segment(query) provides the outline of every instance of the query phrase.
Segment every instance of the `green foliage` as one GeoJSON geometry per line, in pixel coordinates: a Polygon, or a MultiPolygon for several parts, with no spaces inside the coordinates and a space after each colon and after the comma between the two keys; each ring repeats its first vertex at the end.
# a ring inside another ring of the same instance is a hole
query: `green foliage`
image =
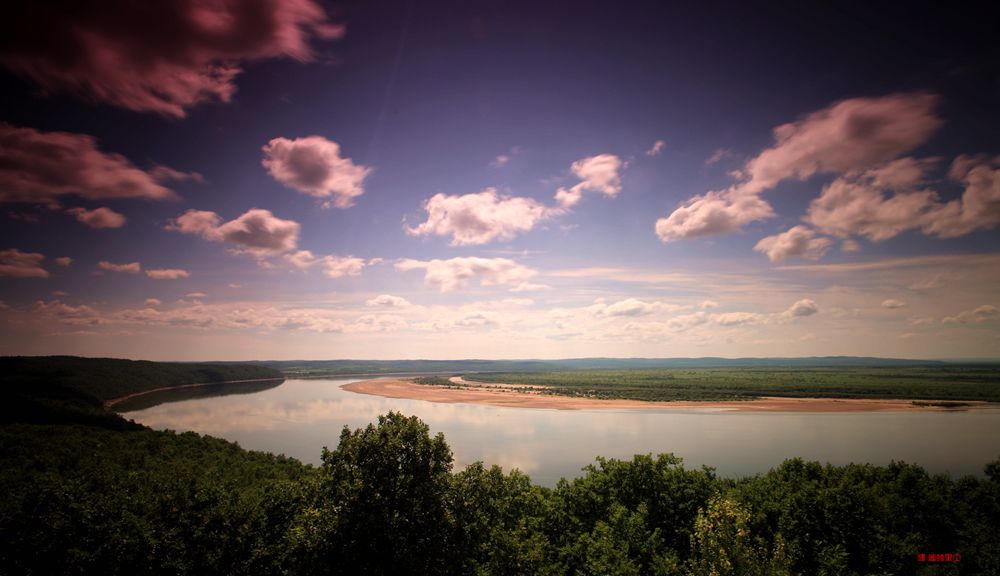
{"type": "Polygon", "coordinates": [[[679,368],[513,372],[472,374],[462,375],[466,380],[490,383],[548,386],[547,393],[576,397],[599,398],[618,398],[653,401],[690,400],[700,401],[747,400],[763,396],[889,399],[893,398],[943,400],[931,405],[954,408],[963,406],[958,400],[1000,401],[1000,368],[990,365],[938,365],[934,366],[848,367],[827,368],[811,367],[679,368]]]}
{"type": "Polygon", "coordinates": [[[434,376],[428,377],[418,377],[411,379],[415,384],[433,386],[459,387],[459,385],[453,382],[448,377],[434,376]]]}

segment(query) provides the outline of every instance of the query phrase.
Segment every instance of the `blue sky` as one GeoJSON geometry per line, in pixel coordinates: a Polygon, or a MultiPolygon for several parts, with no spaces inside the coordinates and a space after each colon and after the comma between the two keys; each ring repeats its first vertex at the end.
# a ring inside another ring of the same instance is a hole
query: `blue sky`
{"type": "Polygon", "coordinates": [[[1000,356],[998,226],[1000,222],[1000,59],[988,25],[997,14],[988,4],[910,9],[854,4],[820,7],[704,3],[683,7],[644,3],[603,3],[373,2],[343,5],[312,1],[153,2],[145,12],[123,1],[53,13],[26,5],[4,24],[0,76],[4,102],[0,132],[0,354],[92,354],[158,359],[569,357],[598,356],[792,356],[837,354],[939,358],[1000,356]]]}

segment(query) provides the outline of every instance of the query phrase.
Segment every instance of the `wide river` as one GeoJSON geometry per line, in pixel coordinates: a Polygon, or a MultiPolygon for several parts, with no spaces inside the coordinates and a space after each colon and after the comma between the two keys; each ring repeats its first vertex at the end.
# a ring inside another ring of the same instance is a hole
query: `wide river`
{"type": "Polygon", "coordinates": [[[535,483],[552,487],[561,477],[574,478],[598,456],[624,458],[643,453],[672,453],[683,458],[686,467],[712,466],[723,476],[739,476],[765,472],[788,458],[797,457],[836,464],[857,463],[887,464],[894,460],[919,464],[932,473],[983,475],[983,465],[1000,457],[1000,409],[952,412],[787,413],[733,413],[702,409],[668,410],[555,410],[438,403],[365,395],[341,390],[340,385],[356,380],[289,380],[274,388],[250,394],[211,397],[168,403],[122,414],[155,429],[189,430],[238,442],[244,448],[288,455],[318,465],[323,446],[335,448],[342,427],[361,428],[391,410],[420,417],[434,433],[443,432],[454,454],[456,470],[477,460],[527,472],[535,483]]]}

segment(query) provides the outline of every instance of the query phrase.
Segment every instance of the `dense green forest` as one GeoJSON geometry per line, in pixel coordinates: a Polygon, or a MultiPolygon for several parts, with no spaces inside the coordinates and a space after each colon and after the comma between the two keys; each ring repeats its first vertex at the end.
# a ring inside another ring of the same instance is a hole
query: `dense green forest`
{"type": "Polygon", "coordinates": [[[1000,574],[1000,460],[985,464],[983,477],[936,476],[910,464],[832,466],[792,459],[765,474],[741,478],[718,477],[710,468],[688,469],[672,455],[639,455],[630,460],[597,459],[578,479],[560,481],[553,489],[537,486],[523,473],[475,464],[457,472],[447,441],[416,418],[390,412],[363,429],[346,429],[323,450],[321,466],[308,466],[292,459],[243,450],[236,444],[198,434],[152,431],[106,411],[100,419],[80,411],[63,413],[61,423],[23,422],[13,414],[0,429],[0,574],[602,574],[746,575],[1000,574]],[[960,554],[960,563],[919,562],[918,554],[960,554]]]}
{"type": "Polygon", "coordinates": [[[764,367],[718,368],[711,367],[608,370],[536,371],[466,374],[463,379],[487,383],[517,384],[548,386],[543,392],[560,395],[601,398],[622,398],[638,400],[739,400],[764,396],[955,400],[1000,401],[1000,365],[976,365],[944,364],[923,366],[764,367]]]}

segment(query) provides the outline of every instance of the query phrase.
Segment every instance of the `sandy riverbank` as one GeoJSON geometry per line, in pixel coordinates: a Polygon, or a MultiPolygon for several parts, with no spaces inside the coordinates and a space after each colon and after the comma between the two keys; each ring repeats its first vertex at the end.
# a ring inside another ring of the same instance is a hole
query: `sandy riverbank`
{"type": "MultiPolygon", "coordinates": [[[[954,410],[946,408],[913,405],[912,400],[885,400],[765,397],[758,400],[742,401],[698,402],[694,401],[654,402],[627,400],[609,400],[576,398],[514,391],[507,387],[488,386],[467,388],[419,385],[403,379],[392,378],[357,381],[340,386],[344,389],[358,393],[394,398],[413,399],[444,403],[458,403],[481,404],[504,407],[541,408],[566,410],[595,409],[710,409],[738,412],[848,412],[954,410]]],[[[983,402],[969,402],[969,406],[958,408],[963,410],[995,407],[999,405],[983,402]]]]}

